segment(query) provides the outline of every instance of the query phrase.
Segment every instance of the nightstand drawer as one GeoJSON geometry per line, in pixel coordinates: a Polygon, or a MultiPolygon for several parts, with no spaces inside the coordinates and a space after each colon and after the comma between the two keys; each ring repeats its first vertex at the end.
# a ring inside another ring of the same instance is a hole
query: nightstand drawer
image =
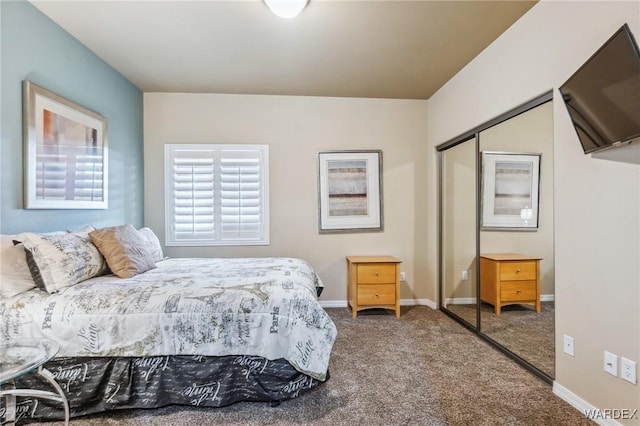
{"type": "Polygon", "coordinates": [[[516,301],[523,300],[521,301],[535,300],[537,299],[536,284],[536,280],[531,281],[504,281],[501,283],[500,296],[502,300],[516,301]]]}
{"type": "Polygon", "coordinates": [[[392,305],[396,303],[396,288],[395,284],[371,284],[369,285],[359,285],[357,288],[357,297],[358,305],[392,305]]]}
{"type": "Polygon", "coordinates": [[[500,279],[503,281],[526,280],[536,280],[537,267],[536,262],[526,261],[521,262],[502,262],[500,266],[500,279]]]}
{"type": "Polygon", "coordinates": [[[394,283],[396,282],[396,264],[362,264],[357,266],[357,280],[358,284],[394,283]]]}

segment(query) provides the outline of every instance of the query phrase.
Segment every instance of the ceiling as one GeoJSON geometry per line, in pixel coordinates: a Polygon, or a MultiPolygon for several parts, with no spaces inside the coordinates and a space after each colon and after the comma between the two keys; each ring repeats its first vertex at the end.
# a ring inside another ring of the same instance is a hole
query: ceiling
{"type": "Polygon", "coordinates": [[[534,5],[536,1],[384,1],[312,0],[299,16],[289,20],[276,17],[261,0],[205,1],[98,1],[92,0],[44,1],[32,0],[34,5],[118,71],[144,92],[224,93],[418,99],[427,99],[534,5]]]}

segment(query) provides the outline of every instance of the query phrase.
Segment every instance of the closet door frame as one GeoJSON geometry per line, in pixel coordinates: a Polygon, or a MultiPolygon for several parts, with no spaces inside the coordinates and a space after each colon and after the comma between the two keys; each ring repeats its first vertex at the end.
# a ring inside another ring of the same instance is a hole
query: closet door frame
{"type": "Polygon", "coordinates": [[[481,158],[479,136],[481,132],[548,102],[553,100],[553,89],[530,100],[436,147],[438,159],[438,274],[438,306],[441,311],[463,326],[470,330],[479,337],[551,386],[554,379],[532,364],[482,332],[480,309],[480,267],[478,259],[480,255],[481,199],[481,158]],[[466,321],[444,306],[443,257],[444,232],[443,189],[444,178],[443,174],[444,166],[444,154],[447,150],[456,146],[473,140],[475,144],[476,184],[476,198],[475,202],[476,212],[475,247],[476,253],[475,274],[477,278],[475,283],[476,305],[476,324],[474,325],[466,321]]]}

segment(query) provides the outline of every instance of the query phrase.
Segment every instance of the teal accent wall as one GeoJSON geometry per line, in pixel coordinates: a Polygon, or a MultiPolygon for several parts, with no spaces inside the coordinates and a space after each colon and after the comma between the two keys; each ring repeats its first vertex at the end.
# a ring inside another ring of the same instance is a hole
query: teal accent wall
{"type": "Polygon", "coordinates": [[[1,70],[0,75],[0,234],[11,234],[26,231],[40,232],[81,228],[87,224],[99,227],[129,223],[139,228],[143,223],[143,96],[141,91],[115,70],[28,2],[24,1],[0,1],[1,70]],[[29,80],[55,93],[108,118],[109,175],[108,210],[24,210],[23,193],[22,80],[29,80]]]}

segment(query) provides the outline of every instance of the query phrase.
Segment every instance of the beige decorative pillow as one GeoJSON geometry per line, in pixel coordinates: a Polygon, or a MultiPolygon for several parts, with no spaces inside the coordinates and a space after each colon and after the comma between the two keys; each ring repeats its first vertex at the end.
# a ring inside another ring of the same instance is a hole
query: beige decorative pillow
{"type": "Polygon", "coordinates": [[[23,292],[35,288],[35,283],[33,279],[26,260],[26,253],[23,244],[14,245],[14,240],[19,240],[21,237],[14,235],[0,235],[0,296],[5,297],[12,297],[23,292]]]}
{"type": "Polygon", "coordinates": [[[147,247],[152,254],[152,257],[155,263],[164,259],[162,248],[160,242],[158,238],[151,228],[145,227],[138,230],[143,236],[147,243],[147,247]]]}
{"type": "Polygon", "coordinates": [[[121,226],[104,228],[93,231],[89,233],[90,238],[105,258],[108,265],[112,272],[117,276],[121,278],[128,278],[156,267],[153,257],[153,253],[149,249],[146,240],[142,234],[131,225],[127,224],[121,226]]]}

